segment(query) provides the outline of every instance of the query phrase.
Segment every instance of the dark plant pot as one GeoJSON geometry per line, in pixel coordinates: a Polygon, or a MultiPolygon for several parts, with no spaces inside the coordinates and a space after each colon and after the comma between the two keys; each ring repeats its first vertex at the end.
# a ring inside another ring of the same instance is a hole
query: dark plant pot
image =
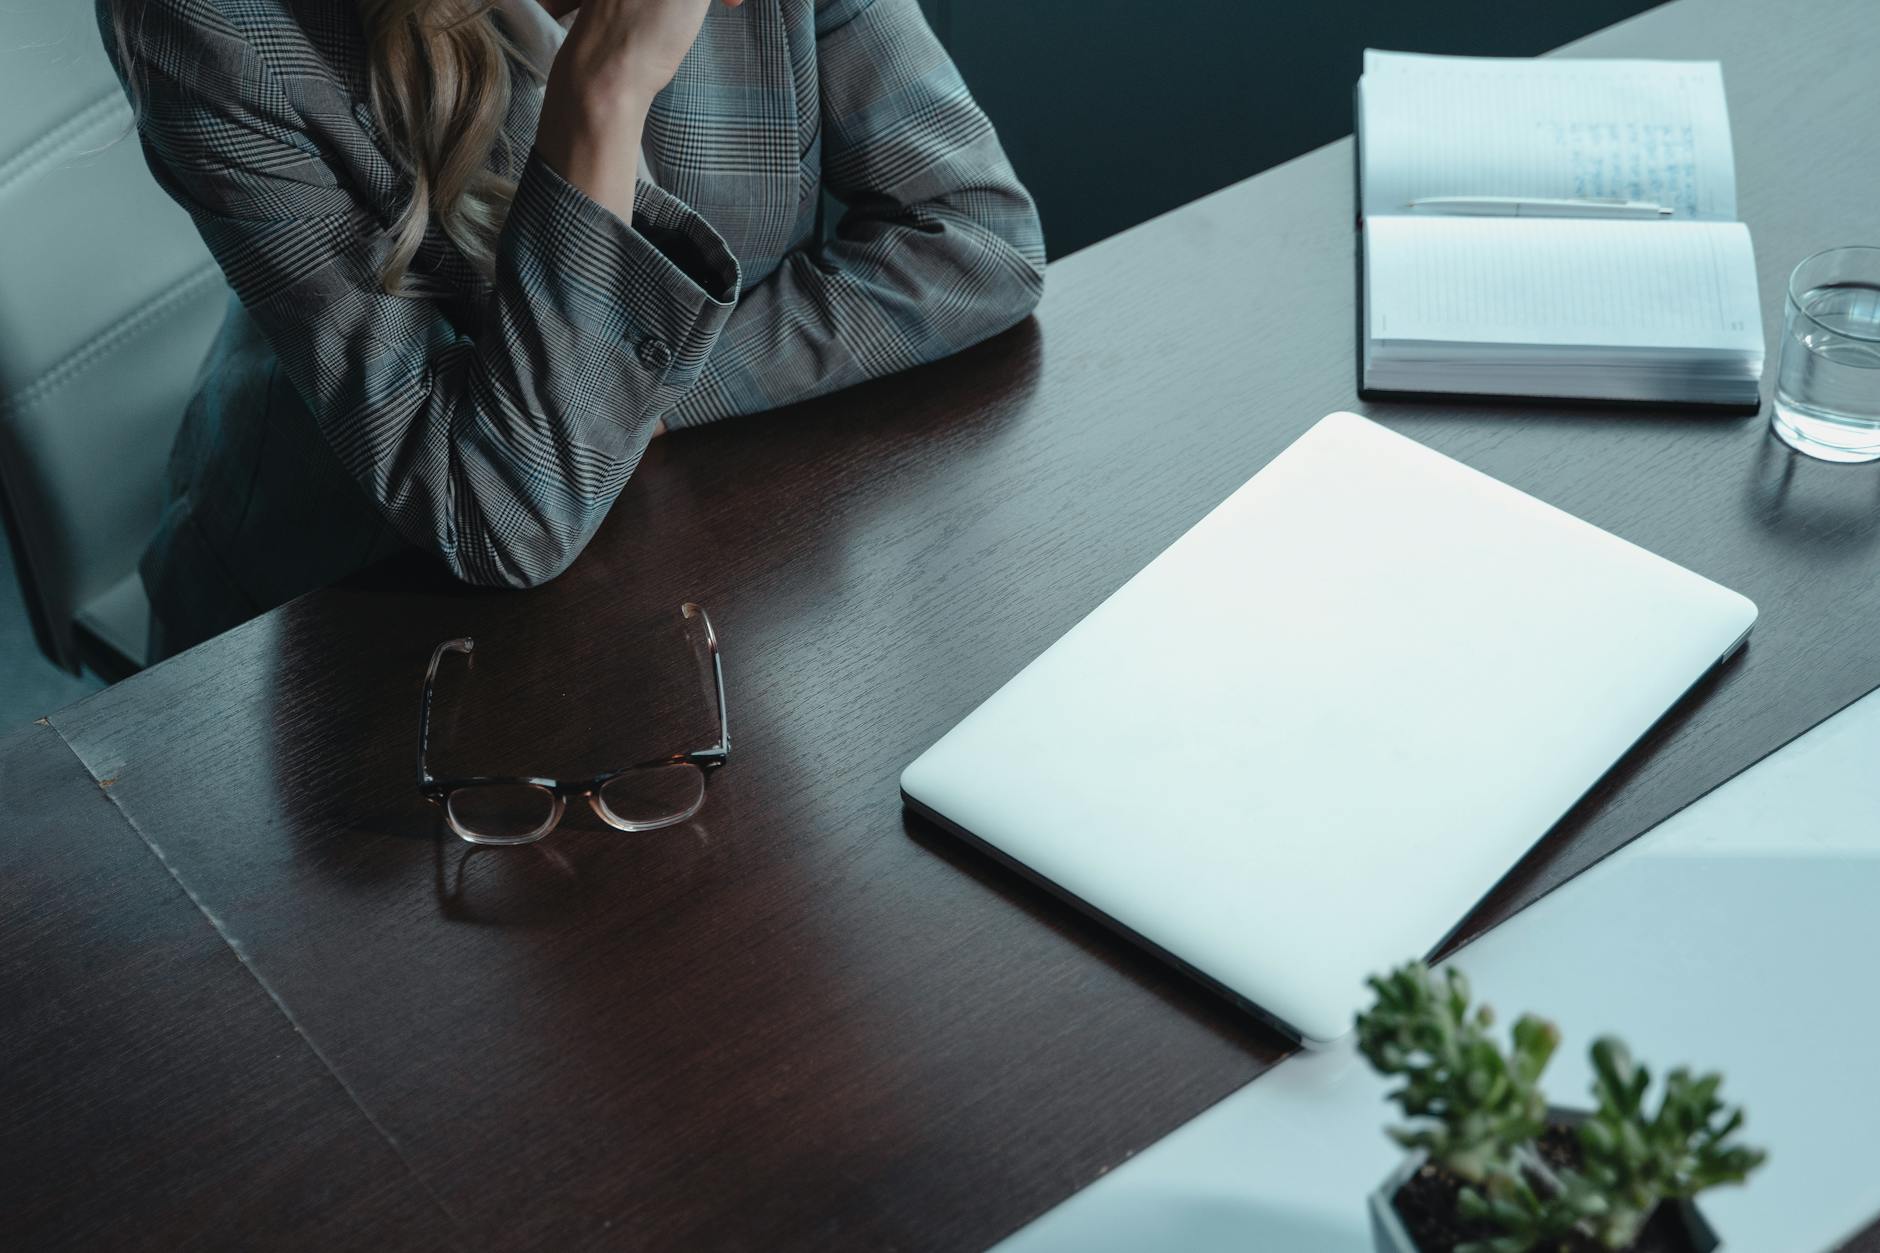
{"type": "MultiPolygon", "coordinates": [[[[1375,1253],[1426,1253],[1414,1241],[1397,1212],[1394,1202],[1399,1190],[1423,1165],[1428,1155],[1418,1152],[1408,1156],[1368,1198],[1375,1253]]],[[[1690,1253],[1715,1253],[1721,1242],[1714,1230],[1693,1203],[1686,1201],[1668,1201],[1662,1209],[1669,1207],[1690,1253]]],[[[1550,1123],[1574,1125],[1584,1120],[1587,1114],[1578,1110],[1550,1109],[1550,1123]]]]}

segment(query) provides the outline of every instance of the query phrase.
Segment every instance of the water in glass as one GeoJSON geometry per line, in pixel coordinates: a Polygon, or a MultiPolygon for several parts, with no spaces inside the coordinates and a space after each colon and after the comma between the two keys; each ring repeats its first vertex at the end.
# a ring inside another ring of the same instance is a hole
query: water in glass
{"type": "Polygon", "coordinates": [[[1772,420],[1773,429],[1785,442],[1810,455],[1827,460],[1853,462],[1880,459],[1880,249],[1841,249],[1809,259],[1798,268],[1790,286],[1772,420]],[[1868,254],[1838,260],[1835,254],[1868,254]]]}

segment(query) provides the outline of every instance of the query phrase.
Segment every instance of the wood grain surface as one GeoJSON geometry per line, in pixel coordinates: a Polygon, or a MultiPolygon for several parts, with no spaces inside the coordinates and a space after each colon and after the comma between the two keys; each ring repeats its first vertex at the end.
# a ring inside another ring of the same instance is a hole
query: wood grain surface
{"type": "MultiPolygon", "coordinates": [[[[130,821],[218,923],[442,1208],[466,1245],[481,1248],[970,1249],[995,1241],[1272,1065],[1285,1044],[1212,997],[901,810],[898,770],[1325,412],[1351,407],[1751,596],[1763,611],[1747,652],[1678,708],[1461,927],[1461,938],[1494,924],[1880,682],[1880,470],[1804,463],[1767,438],[1764,418],[1434,402],[1360,404],[1355,396],[1351,150],[1332,145],[1055,264],[1037,320],[951,361],[803,406],[659,440],[587,553],[563,579],[526,595],[457,589],[413,559],[309,596],[52,718],[130,821]],[[708,607],[724,642],[735,750],[694,825],[631,838],[579,819],[537,848],[476,852],[444,836],[412,780],[419,678],[434,642],[474,633],[478,662],[441,681],[442,750],[466,768],[573,774],[680,747],[703,709],[687,703],[675,607],[686,598],[708,607]]],[[[1779,22],[1753,0],[1681,0],[1575,46],[1573,53],[1722,59],[1734,125],[1742,212],[1756,238],[1773,374],[1786,272],[1817,247],[1880,239],[1880,171],[1872,144],[1880,34],[1858,0],[1787,5],[1779,22]]]]}
{"type": "Polygon", "coordinates": [[[455,1243],[442,1213],[282,1013],[115,808],[56,732],[39,723],[0,741],[0,795],[5,798],[5,837],[0,843],[0,1034],[7,1052],[1,1069],[0,1244],[12,1249],[217,1247],[319,1250],[375,1244],[442,1249],[455,1243]]]}

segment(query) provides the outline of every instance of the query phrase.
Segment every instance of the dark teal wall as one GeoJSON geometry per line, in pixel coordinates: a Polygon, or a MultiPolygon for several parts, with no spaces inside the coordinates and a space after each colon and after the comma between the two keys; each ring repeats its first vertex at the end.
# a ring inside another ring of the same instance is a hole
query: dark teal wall
{"type": "Polygon", "coordinates": [[[931,21],[996,124],[1015,165],[1039,201],[1052,257],[1066,253],[1350,132],[1353,90],[1364,47],[1486,55],[1535,55],[1653,6],[1648,0],[1396,0],[1337,0],[1281,4],[1250,0],[923,0],[931,21]]]}

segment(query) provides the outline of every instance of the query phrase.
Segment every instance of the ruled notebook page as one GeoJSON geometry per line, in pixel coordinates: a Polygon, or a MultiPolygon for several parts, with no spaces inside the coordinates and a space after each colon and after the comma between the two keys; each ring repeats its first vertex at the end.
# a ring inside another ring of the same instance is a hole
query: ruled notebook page
{"type": "Polygon", "coordinates": [[[1591,346],[1661,350],[1695,349],[1761,354],[1762,338],[1753,254],[1748,229],[1737,222],[1607,221],[1584,219],[1474,218],[1405,215],[1373,217],[1365,225],[1365,278],[1369,337],[1374,341],[1591,346]]]}
{"type": "Polygon", "coordinates": [[[1734,164],[1721,72],[1716,62],[1439,57],[1368,50],[1359,93],[1365,216],[1403,212],[1412,199],[1443,196],[1637,199],[1671,206],[1678,217],[1729,220],[1736,218],[1734,164]]]}

